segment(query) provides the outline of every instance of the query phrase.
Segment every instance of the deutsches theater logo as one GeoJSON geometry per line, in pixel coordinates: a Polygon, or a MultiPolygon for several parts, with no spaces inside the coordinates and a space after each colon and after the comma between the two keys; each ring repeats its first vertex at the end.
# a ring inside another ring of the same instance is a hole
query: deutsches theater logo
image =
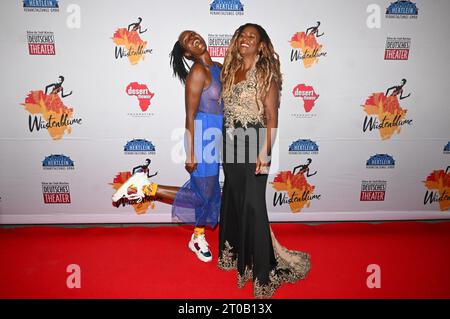
{"type": "Polygon", "coordinates": [[[132,82],[126,86],[125,91],[127,95],[132,97],[136,100],[139,105],[141,112],[129,112],[128,115],[134,117],[147,117],[155,114],[147,112],[151,104],[151,101],[155,94],[155,93],[151,92],[146,84],[141,84],[137,82],[132,82]]]}
{"type": "Polygon", "coordinates": [[[210,5],[210,14],[213,15],[243,15],[244,13],[244,6],[241,2],[240,0],[214,0],[210,5]]]}
{"type": "Polygon", "coordinates": [[[44,160],[42,162],[42,166],[44,170],[74,170],[74,162],[68,156],[61,154],[51,154],[53,155],[46,156],[44,160]]]}
{"type": "Polygon", "coordinates": [[[362,107],[366,115],[363,122],[362,129],[364,133],[369,132],[373,130],[377,130],[382,140],[390,139],[395,134],[400,134],[402,126],[412,125],[413,119],[406,119],[407,109],[400,105],[400,101],[409,97],[412,93],[404,94],[404,87],[407,82],[407,79],[402,79],[400,84],[389,87],[385,92],[380,92],[372,93],[366,100],[362,107]]]}
{"type": "Polygon", "coordinates": [[[27,31],[28,49],[29,55],[55,55],[55,41],[53,32],[43,31],[27,31]]]}
{"type": "Polygon", "coordinates": [[[366,162],[366,168],[373,169],[386,169],[384,168],[394,169],[395,167],[395,162],[394,158],[390,155],[386,154],[378,154],[371,156],[366,162]]]}
{"type": "Polygon", "coordinates": [[[409,56],[411,42],[411,38],[401,37],[396,37],[394,38],[388,37],[386,41],[386,45],[384,57],[385,60],[408,60],[409,56]]]}
{"type": "Polygon", "coordinates": [[[376,180],[378,181],[367,181],[363,180],[361,186],[360,201],[384,201],[387,183],[386,181],[376,180]]]}
{"type": "Polygon", "coordinates": [[[147,28],[143,30],[142,27],[142,18],[138,16],[137,21],[131,23],[126,27],[122,27],[117,29],[113,35],[112,39],[114,44],[116,45],[115,50],[115,58],[118,59],[124,58],[128,58],[131,65],[135,65],[144,60],[146,55],[152,53],[153,49],[147,48],[148,42],[143,40],[140,35],[147,31],[147,28]]]}
{"type": "Polygon", "coordinates": [[[58,0],[23,0],[23,8],[25,12],[59,12],[59,7],[58,0]]]}
{"type": "Polygon", "coordinates": [[[413,2],[408,0],[396,0],[398,1],[391,2],[389,6],[387,7],[386,12],[386,18],[412,19],[417,19],[418,15],[418,9],[416,3],[413,2]]]}
{"type": "Polygon", "coordinates": [[[208,34],[208,50],[211,57],[223,58],[224,57],[231,40],[232,36],[233,35],[227,34],[208,34]]]}
{"type": "Polygon", "coordinates": [[[323,45],[320,44],[317,39],[323,36],[325,32],[320,32],[319,28],[321,24],[318,20],[316,25],[308,28],[305,31],[297,32],[291,37],[290,42],[291,47],[292,47],[290,60],[291,62],[298,61],[302,61],[305,68],[308,68],[315,64],[319,63],[319,58],[327,56],[327,52],[323,51],[323,45]]]}
{"type": "Polygon", "coordinates": [[[44,202],[46,204],[70,204],[71,202],[69,183],[60,182],[56,183],[50,183],[42,182],[42,187],[44,202]]]}
{"type": "Polygon", "coordinates": [[[130,141],[128,141],[124,147],[124,154],[127,155],[152,155],[156,154],[156,150],[155,147],[152,142],[145,139],[134,139],[130,141]]]}

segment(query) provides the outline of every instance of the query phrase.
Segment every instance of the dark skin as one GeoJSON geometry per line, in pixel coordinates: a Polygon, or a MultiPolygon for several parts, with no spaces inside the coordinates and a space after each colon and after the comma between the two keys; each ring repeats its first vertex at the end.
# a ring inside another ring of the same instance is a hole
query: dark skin
{"type": "Polygon", "coordinates": [[[179,187],[172,186],[158,185],[157,191],[155,197],[151,199],[154,200],[162,202],[171,205],[175,199],[177,193],[179,189],[179,187]]]}
{"type": "MultiPolygon", "coordinates": [[[[188,143],[187,143],[185,168],[190,175],[197,167],[197,162],[195,157],[194,136],[194,123],[203,90],[211,85],[212,77],[208,66],[215,65],[209,54],[205,41],[198,33],[189,30],[181,33],[179,37],[179,41],[181,45],[185,50],[185,57],[194,62],[186,79],[185,86],[185,113],[186,111],[185,127],[188,135],[187,137],[188,143]]],[[[200,224],[196,227],[202,227],[200,224]]]]}
{"type": "MultiPolygon", "coordinates": [[[[261,150],[256,160],[256,165],[255,174],[259,174],[264,172],[270,164],[269,157],[276,135],[276,130],[278,126],[279,89],[276,83],[272,80],[268,92],[263,100],[263,104],[266,121],[266,128],[268,133],[261,150]]],[[[257,29],[252,26],[248,26],[244,28],[239,36],[237,41],[239,53],[243,59],[243,65],[236,71],[234,79],[234,84],[238,83],[246,79],[248,71],[251,69],[259,52],[266,44],[262,41],[257,29]]]]}
{"type": "MultiPolygon", "coordinates": [[[[185,57],[194,62],[189,72],[185,85],[185,102],[186,116],[185,125],[188,135],[188,146],[186,152],[186,159],[185,168],[190,175],[196,169],[197,165],[194,152],[194,122],[202,92],[211,84],[212,78],[208,66],[214,64],[207,50],[206,44],[203,38],[196,32],[187,30],[181,33],[179,37],[180,44],[186,50],[185,57]]],[[[160,201],[168,204],[172,204],[180,187],[172,186],[158,185],[157,191],[154,200],[160,201]]]]}
{"type": "Polygon", "coordinates": [[[196,169],[197,163],[194,152],[194,122],[202,92],[211,84],[212,78],[208,66],[215,65],[210,56],[204,39],[197,33],[193,31],[183,31],[179,38],[179,42],[186,51],[185,56],[188,59],[194,61],[186,80],[185,87],[185,109],[186,113],[185,126],[187,132],[188,146],[186,152],[186,159],[185,168],[190,175],[196,169]]]}

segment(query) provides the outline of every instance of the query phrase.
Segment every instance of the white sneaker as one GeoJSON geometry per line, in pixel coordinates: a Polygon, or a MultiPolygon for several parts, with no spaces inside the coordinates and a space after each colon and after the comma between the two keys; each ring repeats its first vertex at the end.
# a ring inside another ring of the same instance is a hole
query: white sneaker
{"type": "Polygon", "coordinates": [[[209,245],[206,240],[204,234],[200,235],[199,234],[196,239],[194,234],[193,233],[191,239],[189,242],[188,246],[197,256],[201,261],[206,262],[210,262],[212,259],[212,255],[208,247],[209,245]]]}

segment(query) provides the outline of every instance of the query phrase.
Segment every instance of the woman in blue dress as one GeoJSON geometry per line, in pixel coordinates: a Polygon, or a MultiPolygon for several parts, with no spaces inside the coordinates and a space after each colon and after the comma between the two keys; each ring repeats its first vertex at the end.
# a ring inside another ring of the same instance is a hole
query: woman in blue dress
{"type": "Polygon", "coordinates": [[[195,228],[188,245],[201,261],[208,262],[212,260],[212,255],[205,237],[205,225],[214,228],[217,224],[220,211],[220,200],[219,169],[223,116],[223,105],[221,101],[221,84],[220,80],[221,64],[212,61],[204,39],[197,32],[186,30],[181,33],[171,52],[171,65],[174,73],[185,86],[185,107],[186,113],[185,128],[185,141],[186,159],[185,168],[190,175],[190,179],[177,191],[173,203],[172,214],[177,217],[183,222],[195,225],[195,228]],[[186,59],[194,62],[189,69],[186,59]]]}
{"type": "MultiPolygon", "coordinates": [[[[197,32],[186,30],[181,33],[172,50],[170,62],[174,73],[185,86],[185,95],[186,123],[185,140],[186,158],[185,169],[190,173],[190,179],[181,187],[162,185],[148,181],[151,176],[146,177],[133,175],[113,196],[113,205],[117,207],[127,202],[127,187],[131,184],[141,185],[142,193],[133,197],[131,202],[138,202],[144,199],[172,204],[172,215],[177,217],[180,221],[195,225],[194,231],[187,246],[197,255],[200,260],[207,262],[212,261],[212,255],[205,237],[205,225],[214,228],[217,224],[220,211],[220,202],[221,194],[219,180],[220,149],[222,144],[223,104],[221,100],[221,89],[220,74],[222,65],[212,61],[203,38],[197,32]],[[189,67],[186,60],[190,60],[194,63],[189,67]]],[[[150,162],[147,161],[146,170],[150,162]]]]}

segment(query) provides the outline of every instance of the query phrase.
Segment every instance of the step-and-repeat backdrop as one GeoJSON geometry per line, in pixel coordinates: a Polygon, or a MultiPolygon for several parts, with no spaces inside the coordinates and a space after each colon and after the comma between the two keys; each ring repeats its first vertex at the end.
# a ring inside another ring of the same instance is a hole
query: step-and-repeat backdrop
{"type": "Polygon", "coordinates": [[[111,197],[117,188],[127,180],[133,169],[150,159],[151,180],[164,185],[181,185],[189,178],[184,166],[183,134],[184,130],[184,88],[172,74],[168,56],[181,31],[192,28],[204,37],[214,60],[222,62],[233,31],[246,22],[258,23],[266,29],[280,57],[284,78],[279,117],[279,132],[274,163],[269,176],[266,198],[270,219],[274,221],[437,219],[450,218],[450,163],[449,58],[450,2],[446,0],[410,1],[377,0],[327,1],[286,0],[278,1],[238,0],[153,1],[73,0],[8,0],[0,3],[1,74],[0,177],[0,224],[23,223],[172,222],[171,205],[147,201],[138,204],[112,207],[111,197]]]}

